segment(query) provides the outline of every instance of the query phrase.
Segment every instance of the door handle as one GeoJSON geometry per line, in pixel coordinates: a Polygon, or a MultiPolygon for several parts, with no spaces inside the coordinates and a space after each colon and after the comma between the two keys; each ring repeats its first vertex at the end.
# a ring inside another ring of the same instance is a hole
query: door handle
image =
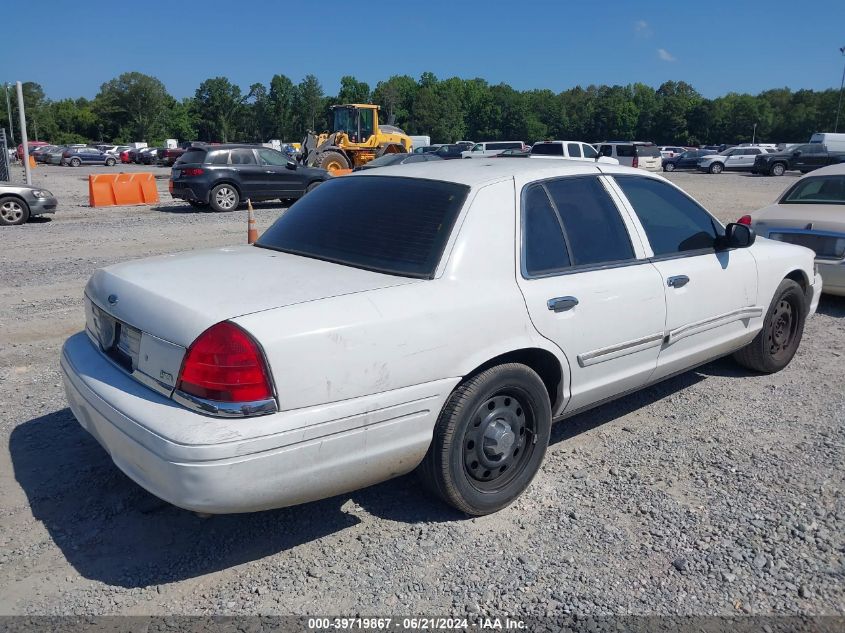
{"type": "Polygon", "coordinates": [[[686,285],[690,280],[688,276],[684,275],[675,275],[677,276],[672,276],[667,279],[667,284],[669,287],[680,288],[686,285]]]}
{"type": "Polygon", "coordinates": [[[549,299],[547,302],[548,309],[557,313],[567,311],[575,307],[579,302],[577,298],[570,296],[566,296],[564,297],[560,297],[549,299]]]}

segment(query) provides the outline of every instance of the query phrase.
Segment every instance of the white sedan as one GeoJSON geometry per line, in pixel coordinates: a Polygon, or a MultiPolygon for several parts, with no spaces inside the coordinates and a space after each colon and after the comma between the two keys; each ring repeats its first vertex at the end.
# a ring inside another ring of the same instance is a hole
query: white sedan
{"type": "Polygon", "coordinates": [[[68,401],[79,422],[102,444],[120,469],[150,492],[182,508],[208,513],[246,512],[291,505],[342,493],[417,470],[429,489],[463,512],[478,516],[505,507],[529,485],[545,455],[551,423],[732,352],[743,365],[764,373],[787,366],[799,346],[806,317],[815,311],[821,286],[810,249],[763,239],[738,223],[725,227],[675,185],[642,170],[590,162],[481,159],[389,167],[331,180],[292,206],[253,244],[122,263],[96,271],[85,289],[86,331],[67,340],[61,360],[68,401]]]}

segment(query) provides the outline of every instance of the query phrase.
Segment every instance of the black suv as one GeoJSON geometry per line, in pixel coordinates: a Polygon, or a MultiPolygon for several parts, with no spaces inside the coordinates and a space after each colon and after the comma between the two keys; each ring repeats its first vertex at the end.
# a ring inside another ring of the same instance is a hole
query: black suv
{"type": "Polygon", "coordinates": [[[173,197],[185,200],[194,207],[202,208],[209,207],[215,211],[232,211],[248,198],[253,201],[274,199],[291,200],[297,199],[330,177],[326,170],[301,166],[277,150],[253,145],[228,144],[224,145],[192,146],[173,165],[169,191],[173,197]]]}
{"type": "Polygon", "coordinates": [[[775,153],[764,154],[755,158],[753,173],[758,173],[770,176],[782,176],[786,170],[800,170],[803,174],[815,169],[829,165],[845,162],[845,152],[830,152],[825,145],[818,143],[809,143],[796,146],[786,150],[775,153]]]}

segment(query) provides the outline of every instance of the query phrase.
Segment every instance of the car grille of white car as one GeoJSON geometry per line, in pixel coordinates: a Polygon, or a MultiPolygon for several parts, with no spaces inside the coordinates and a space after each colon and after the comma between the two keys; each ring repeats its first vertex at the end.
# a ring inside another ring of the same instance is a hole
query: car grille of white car
{"type": "Polygon", "coordinates": [[[845,235],[833,234],[827,234],[809,231],[773,231],[769,233],[769,238],[806,247],[814,251],[819,258],[839,260],[845,257],[845,235]]]}
{"type": "Polygon", "coordinates": [[[89,336],[109,358],[130,373],[134,372],[138,365],[138,361],[142,334],[141,331],[115,318],[104,311],[86,297],[86,327],[89,336]]]}

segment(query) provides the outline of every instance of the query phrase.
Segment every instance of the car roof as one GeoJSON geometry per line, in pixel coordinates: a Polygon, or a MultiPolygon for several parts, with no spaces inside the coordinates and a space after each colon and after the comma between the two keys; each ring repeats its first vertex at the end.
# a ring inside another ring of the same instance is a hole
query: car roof
{"type": "Polygon", "coordinates": [[[198,144],[190,146],[188,149],[209,151],[223,149],[236,149],[240,148],[247,149],[271,149],[258,144],[236,143],[229,143],[225,144],[210,145],[202,144],[198,144]]]}
{"type": "Polygon", "coordinates": [[[536,180],[561,176],[607,173],[626,173],[642,176],[655,177],[641,169],[600,163],[593,160],[579,161],[572,160],[522,161],[512,161],[492,158],[454,161],[436,161],[405,164],[397,167],[387,166],[379,169],[375,175],[361,171],[343,177],[362,177],[372,175],[417,178],[457,183],[474,187],[513,178],[536,180]]]}
{"type": "Polygon", "coordinates": [[[820,168],[812,171],[802,176],[801,178],[809,178],[814,176],[837,175],[845,175],[845,163],[839,163],[820,168]]]}

